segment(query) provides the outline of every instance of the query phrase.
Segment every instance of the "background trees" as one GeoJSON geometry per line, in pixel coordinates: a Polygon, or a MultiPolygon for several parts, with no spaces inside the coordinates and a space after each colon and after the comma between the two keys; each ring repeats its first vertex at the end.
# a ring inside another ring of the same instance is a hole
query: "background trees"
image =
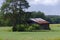
{"type": "Polygon", "coordinates": [[[31,17],[34,18],[40,18],[45,19],[46,18],[44,13],[40,11],[36,12],[31,12],[31,17]]]}
{"type": "Polygon", "coordinates": [[[46,20],[50,22],[52,24],[59,24],[60,22],[60,16],[56,15],[46,15],[46,20]]]}

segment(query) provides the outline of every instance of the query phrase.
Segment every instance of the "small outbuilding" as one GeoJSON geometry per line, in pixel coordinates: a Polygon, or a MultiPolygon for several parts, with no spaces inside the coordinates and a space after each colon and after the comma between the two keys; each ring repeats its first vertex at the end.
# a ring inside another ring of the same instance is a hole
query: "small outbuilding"
{"type": "Polygon", "coordinates": [[[40,29],[43,30],[50,30],[49,23],[49,22],[41,18],[30,18],[30,22],[39,24],[40,25],[40,29]]]}

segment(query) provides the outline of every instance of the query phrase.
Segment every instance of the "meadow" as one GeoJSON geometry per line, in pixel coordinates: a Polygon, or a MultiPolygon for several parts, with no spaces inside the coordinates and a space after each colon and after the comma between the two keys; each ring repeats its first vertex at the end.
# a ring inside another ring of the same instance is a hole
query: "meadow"
{"type": "Polygon", "coordinates": [[[43,30],[42,30],[38,32],[12,32],[11,28],[12,30],[12,27],[0,27],[0,40],[60,40],[60,24],[50,24],[51,31],[50,29],[50,31],[48,30],[49,31],[43,30]]]}

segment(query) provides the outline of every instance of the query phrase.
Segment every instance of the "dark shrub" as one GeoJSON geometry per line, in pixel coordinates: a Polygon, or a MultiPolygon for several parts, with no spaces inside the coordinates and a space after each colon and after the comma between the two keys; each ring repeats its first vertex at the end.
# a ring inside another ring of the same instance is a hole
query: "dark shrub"
{"type": "Polygon", "coordinates": [[[28,24],[19,24],[21,25],[17,25],[17,31],[28,31],[39,30],[40,28],[41,27],[37,24],[33,24],[29,26],[28,24]]]}
{"type": "Polygon", "coordinates": [[[25,26],[22,24],[18,25],[17,26],[17,31],[25,31],[25,26]]]}

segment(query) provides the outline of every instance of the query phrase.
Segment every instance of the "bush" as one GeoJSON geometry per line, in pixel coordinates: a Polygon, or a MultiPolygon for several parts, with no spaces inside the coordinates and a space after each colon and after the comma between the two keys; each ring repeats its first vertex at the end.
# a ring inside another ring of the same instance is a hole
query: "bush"
{"type": "Polygon", "coordinates": [[[39,27],[41,27],[37,24],[31,24],[33,25],[29,26],[28,31],[39,30],[39,27]]]}
{"type": "Polygon", "coordinates": [[[25,26],[22,24],[18,25],[17,26],[17,31],[25,31],[25,26]]]}
{"type": "Polygon", "coordinates": [[[17,25],[17,31],[28,31],[39,30],[40,28],[41,27],[37,24],[33,24],[29,26],[28,24],[19,24],[21,25],[17,25]]]}

